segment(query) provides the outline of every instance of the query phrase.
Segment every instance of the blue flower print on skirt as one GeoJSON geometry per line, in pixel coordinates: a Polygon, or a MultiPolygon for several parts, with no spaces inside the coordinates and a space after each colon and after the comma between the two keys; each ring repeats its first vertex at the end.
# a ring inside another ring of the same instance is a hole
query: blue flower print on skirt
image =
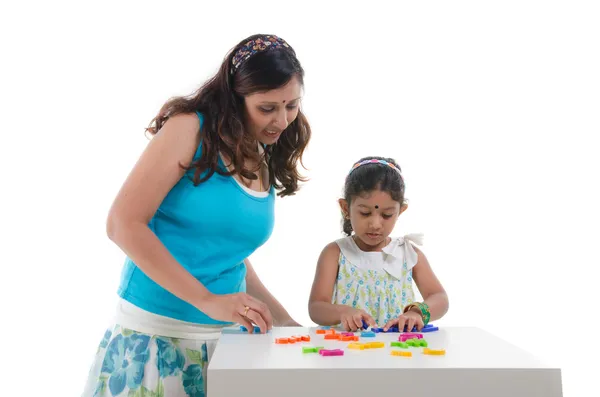
{"type": "Polygon", "coordinates": [[[164,338],[160,337],[156,339],[158,351],[157,356],[157,363],[159,374],[161,378],[174,375],[178,375],[183,368],[185,363],[185,358],[178,347],[174,343],[169,340],[171,338],[164,338]]]}
{"type": "Polygon", "coordinates": [[[109,342],[112,335],[112,334],[111,330],[107,330],[106,329],[105,334],[100,344],[100,348],[105,348],[107,347],[109,342]]]}
{"type": "Polygon", "coordinates": [[[105,332],[89,374],[88,380],[82,397],[206,397],[206,385],[205,381],[208,359],[207,343],[214,347],[215,341],[207,341],[191,339],[180,339],[142,333],[123,328],[117,324],[112,329],[105,332]]]}
{"type": "Polygon", "coordinates": [[[121,334],[117,335],[108,345],[102,366],[102,373],[109,374],[108,383],[109,389],[113,396],[120,394],[126,386],[130,389],[136,389],[140,386],[144,373],[144,367],[149,358],[148,345],[150,340],[150,336],[135,333],[128,336],[121,334]]]}
{"type": "Polygon", "coordinates": [[[202,366],[197,364],[192,364],[186,368],[183,372],[182,379],[183,383],[183,387],[188,396],[193,397],[203,397],[205,396],[204,392],[202,366]]]}

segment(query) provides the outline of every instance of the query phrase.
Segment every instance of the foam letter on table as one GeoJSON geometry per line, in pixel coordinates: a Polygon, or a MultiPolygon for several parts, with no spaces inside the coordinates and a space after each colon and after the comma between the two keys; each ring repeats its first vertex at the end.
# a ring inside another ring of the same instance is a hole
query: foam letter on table
{"type": "Polygon", "coordinates": [[[423,337],[423,335],[418,333],[405,333],[400,335],[398,340],[402,342],[404,342],[410,339],[422,339],[423,337]]]}
{"type": "Polygon", "coordinates": [[[339,349],[327,350],[323,349],[319,351],[319,354],[322,356],[341,356],[345,353],[341,350],[339,349]]]}
{"type": "Polygon", "coordinates": [[[390,355],[397,356],[412,357],[412,352],[408,351],[392,350],[390,355]]]}
{"type": "Polygon", "coordinates": [[[434,350],[435,349],[424,348],[423,350],[423,354],[430,355],[445,355],[445,353],[446,353],[444,349],[434,350]]]}

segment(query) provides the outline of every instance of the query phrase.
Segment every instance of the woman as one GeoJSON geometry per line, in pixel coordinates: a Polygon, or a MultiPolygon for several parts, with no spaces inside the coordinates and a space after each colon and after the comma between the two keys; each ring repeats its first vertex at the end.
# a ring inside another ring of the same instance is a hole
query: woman
{"type": "Polygon", "coordinates": [[[148,128],[153,138],[124,183],[111,208],[107,222],[107,234],[127,255],[118,291],[120,298],[115,322],[105,335],[91,370],[84,396],[111,396],[158,395],[167,397],[205,396],[207,362],[223,326],[239,323],[252,330],[255,323],[263,333],[273,326],[299,325],[263,285],[247,258],[270,237],[273,227],[275,190],[281,196],[294,195],[302,178],[296,169],[311,136],[309,124],[299,108],[304,72],[292,48],[282,39],[272,35],[254,35],[240,42],[226,57],[217,74],[191,96],[172,99],[165,104],[148,128]]]}

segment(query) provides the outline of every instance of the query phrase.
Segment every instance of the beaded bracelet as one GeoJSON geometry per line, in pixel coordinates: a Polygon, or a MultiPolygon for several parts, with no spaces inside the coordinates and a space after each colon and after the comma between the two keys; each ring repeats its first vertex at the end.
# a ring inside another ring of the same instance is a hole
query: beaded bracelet
{"type": "Polygon", "coordinates": [[[403,313],[405,313],[412,309],[414,307],[418,308],[421,313],[422,318],[425,326],[429,323],[431,315],[430,316],[430,311],[429,306],[425,303],[417,302],[415,302],[405,307],[403,313]]]}

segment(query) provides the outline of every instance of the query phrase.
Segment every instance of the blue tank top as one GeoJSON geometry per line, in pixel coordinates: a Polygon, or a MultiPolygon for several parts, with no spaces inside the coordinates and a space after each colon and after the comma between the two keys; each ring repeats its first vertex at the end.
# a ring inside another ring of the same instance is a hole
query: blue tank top
{"type": "MultiPolygon", "coordinates": [[[[192,180],[194,169],[185,174],[166,196],[148,225],[178,262],[213,293],[222,294],[245,292],[246,267],[243,261],[268,240],[274,227],[274,210],[275,192],[273,186],[266,197],[256,196],[245,190],[233,177],[215,173],[206,181],[195,187],[192,180]]],[[[211,318],[188,303],[178,298],[147,277],[130,258],[126,258],[121,277],[118,293],[120,297],[149,312],[184,321],[200,324],[227,324],[211,318]]],[[[201,143],[194,157],[195,161],[201,154],[201,143]]],[[[219,157],[219,166],[225,168],[219,157]]],[[[202,126],[203,116],[198,114],[202,126]]]]}

